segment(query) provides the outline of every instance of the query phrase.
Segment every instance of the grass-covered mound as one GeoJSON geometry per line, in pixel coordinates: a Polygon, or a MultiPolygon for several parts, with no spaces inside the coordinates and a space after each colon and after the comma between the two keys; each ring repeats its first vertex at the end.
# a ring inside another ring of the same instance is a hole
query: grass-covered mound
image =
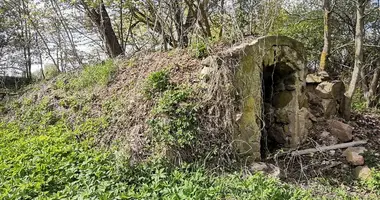
{"type": "MultiPolygon", "coordinates": [[[[120,85],[126,82],[116,82],[126,68],[109,61],[101,65],[89,66],[80,72],[61,75],[50,80],[37,83],[26,89],[27,92],[18,98],[1,101],[0,144],[0,199],[172,199],[299,199],[308,196],[308,192],[300,190],[259,174],[254,175],[239,173],[223,173],[210,171],[196,161],[191,164],[180,164],[174,165],[162,156],[153,154],[138,162],[123,145],[128,144],[120,135],[126,134],[128,127],[123,130],[118,123],[129,121],[125,119],[113,119],[125,116],[118,113],[128,109],[122,101],[124,95],[104,95],[115,88],[120,87],[130,88],[130,84],[120,85]],[[120,133],[113,135],[116,126],[120,133]]],[[[168,68],[147,74],[143,82],[144,87],[139,92],[143,101],[150,102],[149,119],[140,126],[147,126],[149,142],[153,148],[163,147],[162,144],[180,149],[189,144],[195,137],[197,105],[191,102],[193,91],[189,85],[178,84],[169,78],[168,68]]]]}
{"type": "MultiPolygon", "coordinates": [[[[215,113],[222,115],[216,108],[223,98],[211,99],[216,105],[207,104],[211,96],[203,95],[210,91],[202,87],[202,82],[198,76],[201,68],[200,61],[180,51],[165,53],[155,53],[127,60],[109,61],[96,65],[86,67],[81,71],[60,75],[24,88],[20,96],[12,98],[6,97],[0,104],[0,199],[321,199],[324,193],[310,191],[282,183],[278,180],[258,174],[252,174],[243,167],[235,168],[237,162],[232,154],[228,139],[222,129],[201,129],[205,123],[212,127],[223,127],[223,121],[211,121],[216,117],[215,113]],[[233,170],[225,168],[229,165],[234,166],[233,170]]],[[[329,196],[333,198],[348,198],[345,193],[329,196]]],[[[375,178],[371,184],[371,188],[380,188],[375,178]]],[[[331,194],[334,190],[326,191],[331,194]]]]}

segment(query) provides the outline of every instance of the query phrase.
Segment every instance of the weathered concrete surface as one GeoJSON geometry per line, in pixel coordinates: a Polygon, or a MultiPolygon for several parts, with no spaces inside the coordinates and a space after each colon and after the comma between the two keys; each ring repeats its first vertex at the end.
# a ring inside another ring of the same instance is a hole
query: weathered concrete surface
{"type": "Polygon", "coordinates": [[[238,154],[248,156],[250,160],[260,160],[260,148],[261,136],[264,129],[266,130],[270,138],[283,145],[295,147],[305,140],[307,135],[307,128],[309,128],[311,123],[309,119],[308,109],[303,108],[306,104],[305,87],[305,58],[303,45],[297,41],[288,37],[280,36],[270,36],[257,39],[249,43],[245,43],[230,49],[220,55],[221,59],[232,59],[238,62],[234,76],[234,86],[236,89],[236,94],[239,117],[236,123],[236,129],[234,137],[234,146],[238,154]]]}

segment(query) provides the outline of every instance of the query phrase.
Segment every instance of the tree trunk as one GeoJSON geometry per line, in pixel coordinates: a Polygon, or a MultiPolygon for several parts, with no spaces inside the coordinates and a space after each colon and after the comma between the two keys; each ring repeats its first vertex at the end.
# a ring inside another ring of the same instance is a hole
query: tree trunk
{"type": "Polygon", "coordinates": [[[225,1],[223,0],[221,0],[221,26],[219,32],[219,39],[222,38],[223,34],[224,24],[224,22],[225,8],[224,7],[225,1]]]}
{"type": "Polygon", "coordinates": [[[209,0],[200,0],[199,5],[199,10],[201,17],[201,21],[199,22],[202,22],[203,26],[201,25],[202,30],[204,35],[209,38],[212,36],[211,31],[211,27],[209,21],[207,10],[208,8],[209,0]]]}
{"type": "Polygon", "coordinates": [[[173,5],[174,13],[174,21],[176,29],[178,41],[178,43],[181,48],[184,48],[188,46],[188,38],[187,34],[184,30],[185,26],[184,28],[183,22],[182,11],[178,1],[174,1],[173,5]]]}
{"type": "Polygon", "coordinates": [[[357,0],[356,7],[357,7],[356,18],[356,22],[355,45],[355,54],[354,71],[353,69],[351,80],[348,89],[345,93],[344,96],[344,100],[343,117],[347,120],[349,120],[351,113],[351,104],[353,95],[355,91],[359,76],[361,69],[363,65],[363,51],[364,29],[364,15],[365,7],[368,2],[368,0],[357,0]]]}
{"type": "Polygon", "coordinates": [[[109,56],[113,58],[123,54],[123,52],[122,47],[121,47],[114,31],[112,27],[111,21],[107,12],[104,4],[102,0],[100,4],[99,10],[93,8],[89,8],[86,3],[82,0],[82,5],[83,5],[85,9],[87,14],[95,25],[97,26],[98,30],[102,37],[106,45],[107,50],[109,54],[109,56]]]}
{"type": "Polygon", "coordinates": [[[331,43],[331,29],[330,31],[331,25],[331,0],[324,0],[324,6],[323,4],[324,12],[324,44],[320,59],[320,62],[319,71],[325,71],[328,67],[329,65],[328,60],[330,55],[331,43]]]}
{"type": "Polygon", "coordinates": [[[376,98],[378,89],[378,85],[380,77],[380,60],[379,58],[376,64],[373,76],[370,84],[368,88],[368,92],[364,94],[364,96],[366,100],[366,104],[367,108],[373,107],[376,106],[376,98]]]}
{"type": "Polygon", "coordinates": [[[125,47],[124,42],[124,38],[123,23],[123,2],[124,4],[123,0],[120,0],[120,4],[119,11],[120,18],[119,33],[120,44],[122,48],[123,52],[125,47]]]}

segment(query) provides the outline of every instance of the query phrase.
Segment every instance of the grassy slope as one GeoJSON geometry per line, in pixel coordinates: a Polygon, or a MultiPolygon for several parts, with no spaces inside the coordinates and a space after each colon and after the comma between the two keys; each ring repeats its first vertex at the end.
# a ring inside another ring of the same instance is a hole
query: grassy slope
{"type": "MultiPolygon", "coordinates": [[[[312,197],[309,191],[303,190],[260,175],[244,175],[240,173],[229,173],[217,174],[200,167],[196,164],[178,166],[174,167],[162,160],[151,160],[142,164],[131,165],[129,158],[116,146],[105,149],[96,144],[96,137],[112,123],[108,112],[92,113],[94,94],[105,89],[113,74],[117,71],[111,61],[105,64],[89,67],[82,72],[74,76],[61,75],[51,81],[40,83],[31,87],[30,91],[18,99],[0,105],[0,199],[160,199],[309,199],[322,198],[316,196],[312,197]]],[[[341,198],[347,198],[343,193],[341,198]]]]}

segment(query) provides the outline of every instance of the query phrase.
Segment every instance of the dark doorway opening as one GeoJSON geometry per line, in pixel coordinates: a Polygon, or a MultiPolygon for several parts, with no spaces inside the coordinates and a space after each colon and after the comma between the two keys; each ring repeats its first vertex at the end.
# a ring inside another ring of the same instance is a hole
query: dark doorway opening
{"type": "Polygon", "coordinates": [[[293,99],[296,95],[296,85],[295,87],[296,78],[294,69],[285,63],[281,62],[268,66],[264,66],[262,76],[263,109],[262,110],[263,122],[261,128],[262,132],[261,143],[261,154],[263,159],[265,159],[269,153],[273,152],[278,149],[283,147],[289,141],[289,121],[286,110],[284,109],[293,99]]]}

